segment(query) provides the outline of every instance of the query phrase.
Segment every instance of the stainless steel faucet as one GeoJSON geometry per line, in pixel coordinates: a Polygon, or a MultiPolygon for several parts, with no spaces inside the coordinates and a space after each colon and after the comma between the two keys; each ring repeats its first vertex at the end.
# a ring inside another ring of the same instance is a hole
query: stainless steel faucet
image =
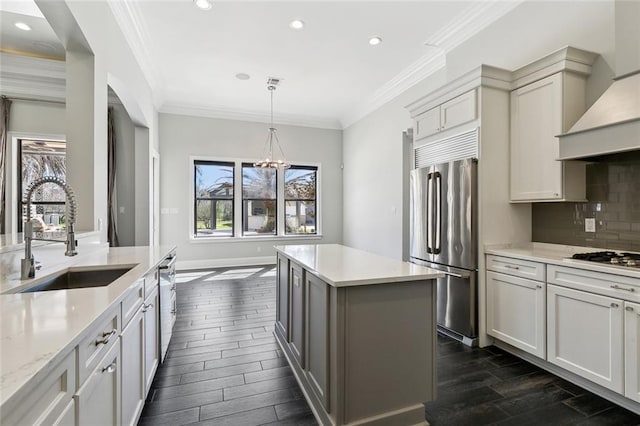
{"type": "Polygon", "coordinates": [[[77,254],[74,228],[77,210],[77,205],[75,196],[71,187],[62,180],[56,177],[43,177],[33,182],[26,191],[26,218],[24,230],[25,258],[21,260],[21,279],[35,278],[35,261],[32,252],[32,241],[35,240],[57,242],[66,242],[66,256],[74,256],[77,254]],[[58,185],[64,190],[67,200],[67,207],[68,216],[66,220],[66,241],[33,237],[33,223],[31,217],[31,199],[34,191],[39,187],[47,183],[52,183],[58,185]]]}

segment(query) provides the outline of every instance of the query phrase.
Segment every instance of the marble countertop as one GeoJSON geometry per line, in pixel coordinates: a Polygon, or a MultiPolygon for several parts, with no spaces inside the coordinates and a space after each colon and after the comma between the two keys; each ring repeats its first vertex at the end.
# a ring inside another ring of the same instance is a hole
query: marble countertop
{"type": "Polygon", "coordinates": [[[313,273],[334,287],[341,287],[434,279],[445,275],[441,272],[411,263],[385,257],[337,244],[319,244],[315,245],[285,245],[275,246],[277,251],[298,262],[313,273]]]}
{"type": "Polygon", "coordinates": [[[583,260],[571,259],[571,256],[576,253],[583,253],[601,251],[613,251],[620,252],[620,250],[615,250],[600,248],[573,246],[533,242],[521,245],[493,245],[485,246],[485,254],[497,255],[551,264],[625,276],[635,278],[640,278],[640,268],[634,268],[587,261],[583,260]]]}
{"type": "Polygon", "coordinates": [[[175,246],[150,247],[131,247],[113,248],[98,246],[67,260],[68,262],[49,266],[46,272],[37,271],[35,279],[21,281],[16,276],[0,277],[3,292],[13,292],[70,269],[87,269],[92,267],[125,265],[134,267],[108,286],[100,287],[13,294],[0,294],[0,407],[9,400],[29,392],[29,386],[34,386],[34,377],[40,377],[59,362],[68,350],[79,342],[82,333],[110,308],[118,304],[141,277],[160,263],[175,246]]]}

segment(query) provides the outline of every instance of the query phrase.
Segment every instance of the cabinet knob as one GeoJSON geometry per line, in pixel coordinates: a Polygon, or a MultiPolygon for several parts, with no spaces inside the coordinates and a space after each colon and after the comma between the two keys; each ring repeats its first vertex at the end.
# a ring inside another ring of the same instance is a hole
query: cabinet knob
{"type": "Polygon", "coordinates": [[[102,338],[96,340],[95,344],[97,345],[95,346],[102,344],[107,344],[110,340],[111,338],[117,334],[117,329],[110,330],[112,331],[102,333],[102,338]]]}
{"type": "Polygon", "coordinates": [[[619,306],[619,304],[617,303],[611,303],[611,307],[614,308],[618,308],[619,306]]]}
{"type": "Polygon", "coordinates": [[[114,360],[114,362],[110,364],[102,369],[102,373],[111,373],[115,372],[116,368],[116,363],[114,360]]]}
{"type": "Polygon", "coordinates": [[[629,312],[633,312],[634,311],[633,307],[629,306],[628,306],[624,309],[629,312]]]}
{"type": "Polygon", "coordinates": [[[536,285],[536,286],[538,289],[542,289],[542,285],[538,285],[540,284],[536,285]]]}

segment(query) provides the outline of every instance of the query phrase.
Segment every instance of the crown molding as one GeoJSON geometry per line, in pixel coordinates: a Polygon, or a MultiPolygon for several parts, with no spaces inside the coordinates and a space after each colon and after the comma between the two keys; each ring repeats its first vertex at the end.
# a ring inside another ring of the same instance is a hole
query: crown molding
{"type": "Polygon", "coordinates": [[[66,64],[62,61],[31,57],[5,53],[0,53],[0,85],[3,95],[53,101],[66,102],[66,64]]]}
{"type": "MultiPolygon", "coordinates": [[[[228,108],[220,107],[199,106],[174,103],[165,103],[159,110],[160,113],[183,115],[211,118],[256,122],[265,123],[270,123],[271,118],[269,113],[237,109],[233,110],[228,108]]],[[[276,124],[338,130],[342,130],[341,124],[337,119],[322,117],[316,117],[277,113],[279,114],[274,121],[276,124]]]]}
{"type": "Polygon", "coordinates": [[[341,120],[344,129],[372,112],[440,69],[446,66],[446,54],[513,9],[525,0],[506,1],[502,0],[486,0],[488,1],[475,2],[446,25],[431,36],[425,42],[425,46],[432,46],[434,50],[430,51],[386,83],[355,107],[353,113],[345,115],[341,120]]]}
{"type": "Polygon", "coordinates": [[[153,42],[144,23],[143,17],[138,5],[134,2],[117,0],[106,0],[119,26],[151,89],[154,103],[157,109],[162,104],[163,96],[164,79],[153,64],[152,57],[149,47],[153,45],[153,42]]]}

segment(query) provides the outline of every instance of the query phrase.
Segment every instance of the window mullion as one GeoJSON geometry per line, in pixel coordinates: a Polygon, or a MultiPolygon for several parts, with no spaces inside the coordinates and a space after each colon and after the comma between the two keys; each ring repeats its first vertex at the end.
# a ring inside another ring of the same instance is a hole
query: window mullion
{"type": "Polygon", "coordinates": [[[277,178],[276,182],[277,192],[277,236],[284,236],[286,233],[285,225],[286,227],[286,218],[285,199],[285,186],[284,182],[285,178],[284,173],[285,175],[284,169],[278,167],[277,172],[277,178]]]}
{"type": "Polygon", "coordinates": [[[244,225],[243,220],[243,197],[242,162],[236,160],[234,170],[234,237],[241,237],[244,225]]]}

